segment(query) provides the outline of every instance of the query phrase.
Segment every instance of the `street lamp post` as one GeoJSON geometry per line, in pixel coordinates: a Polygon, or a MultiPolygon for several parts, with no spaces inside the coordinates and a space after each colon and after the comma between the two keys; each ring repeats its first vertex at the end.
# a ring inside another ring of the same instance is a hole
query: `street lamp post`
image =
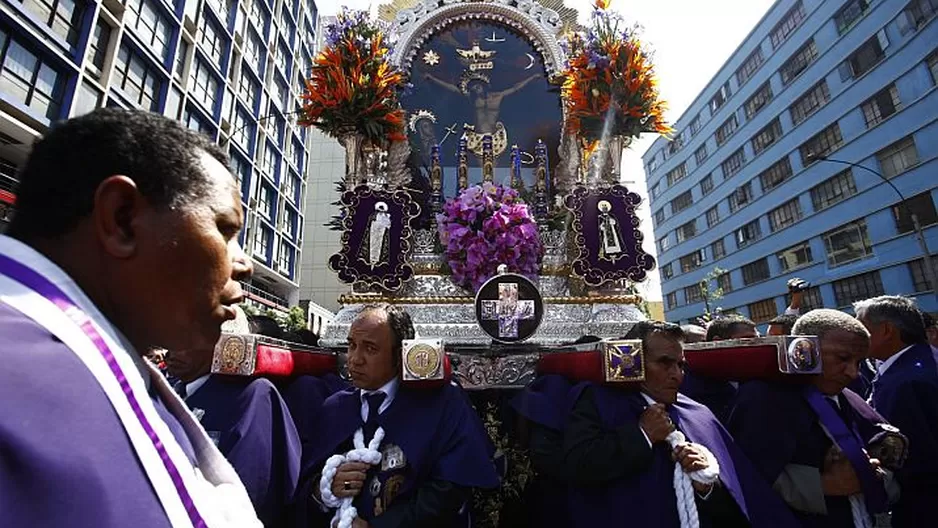
{"type": "Polygon", "coordinates": [[[899,207],[906,207],[913,225],[914,232],[924,256],[924,269],[927,280],[931,286],[934,295],[938,298],[938,282],[936,282],[937,275],[928,246],[917,215],[908,205],[905,197],[892,181],[879,172],[858,163],[835,159],[832,159],[822,155],[813,154],[807,157],[809,161],[817,160],[841,164],[863,169],[875,175],[890,186],[900,198],[899,207]]]}

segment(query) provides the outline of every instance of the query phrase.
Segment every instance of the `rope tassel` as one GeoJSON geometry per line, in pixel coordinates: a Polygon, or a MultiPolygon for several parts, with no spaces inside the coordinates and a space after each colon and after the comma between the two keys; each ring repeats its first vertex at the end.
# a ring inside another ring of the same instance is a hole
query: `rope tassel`
{"type": "MultiPolygon", "coordinates": [[[[720,471],[719,463],[710,451],[698,443],[697,445],[708,459],[708,466],[703,469],[689,473],[685,472],[679,463],[675,464],[673,484],[677,501],[677,507],[682,528],[699,528],[700,524],[695,499],[695,491],[692,484],[692,480],[707,485],[715,483],[719,479],[720,471]]],[[[675,430],[665,439],[673,450],[686,442],[686,437],[679,431],[675,430]]]]}
{"type": "Polygon", "coordinates": [[[323,504],[330,508],[338,508],[330,524],[333,528],[350,528],[357,515],[357,509],[352,505],[354,497],[337,498],[333,493],[331,489],[338,467],[347,462],[362,462],[371,465],[378,465],[382,459],[382,454],[378,449],[385,435],[383,428],[378,427],[374,436],[366,447],[364,443],[363,429],[359,428],[354,435],[353,440],[354,448],[344,455],[338,454],[331,456],[325,463],[320,481],[320,491],[323,504]]]}

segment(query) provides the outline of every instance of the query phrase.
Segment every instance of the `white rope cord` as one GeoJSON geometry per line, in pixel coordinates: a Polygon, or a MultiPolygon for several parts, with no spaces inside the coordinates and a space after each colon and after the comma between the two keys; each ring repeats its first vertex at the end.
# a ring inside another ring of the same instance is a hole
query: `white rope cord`
{"type": "MultiPolygon", "coordinates": [[[[720,471],[719,463],[710,451],[700,444],[696,444],[708,460],[708,468],[688,473],[684,471],[679,462],[675,464],[673,484],[677,501],[677,507],[682,528],[699,528],[700,523],[694,495],[695,491],[691,481],[709,485],[714,483],[719,479],[720,471]]],[[[675,430],[665,439],[673,450],[682,444],[686,443],[686,437],[679,431],[675,430]]]]}
{"type": "Polygon", "coordinates": [[[383,428],[379,427],[376,431],[374,436],[366,447],[364,443],[363,431],[360,427],[354,435],[353,442],[354,448],[344,455],[338,454],[332,456],[326,461],[320,480],[320,486],[321,498],[324,505],[330,508],[338,508],[330,524],[334,528],[350,528],[353,521],[357,516],[357,509],[352,505],[354,497],[337,498],[332,492],[332,484],[339,466],[346,462],[363,462],[371,465],[375,465],[381,462],[382,454],[378,449],[385,435],[383,428]]]}

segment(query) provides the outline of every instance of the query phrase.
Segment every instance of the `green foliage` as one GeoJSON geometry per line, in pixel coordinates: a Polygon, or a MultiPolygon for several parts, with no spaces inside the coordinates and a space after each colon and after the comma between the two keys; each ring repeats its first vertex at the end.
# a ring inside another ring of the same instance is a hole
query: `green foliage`
{"type": "Polygon", "coordinates": [[[722,309],[717,306],[713,306],[716,302],[723,298],[724,293],[722,288],[717,284],[717,288],[711,289],[712,283],[728,271],[718,267],[714,267],[706,276],[702,278],[698,285],[705,304],[706,310],[703,318],[706,322],[712,320],[714,311],[718,311],[722,309]]]}

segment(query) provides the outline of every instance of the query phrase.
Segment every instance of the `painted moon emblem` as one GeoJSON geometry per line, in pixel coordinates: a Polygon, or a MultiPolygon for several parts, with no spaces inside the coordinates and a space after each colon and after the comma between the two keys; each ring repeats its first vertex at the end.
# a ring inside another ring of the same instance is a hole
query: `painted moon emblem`
{"type": "Polygon", "coordinates": [[[534,56],[528,53],[526,53],[526,55],[530,62],[529,65],[524,68],[526,70],[530,69],[534,66],[536,61],[535,60],[534,56]]]}

